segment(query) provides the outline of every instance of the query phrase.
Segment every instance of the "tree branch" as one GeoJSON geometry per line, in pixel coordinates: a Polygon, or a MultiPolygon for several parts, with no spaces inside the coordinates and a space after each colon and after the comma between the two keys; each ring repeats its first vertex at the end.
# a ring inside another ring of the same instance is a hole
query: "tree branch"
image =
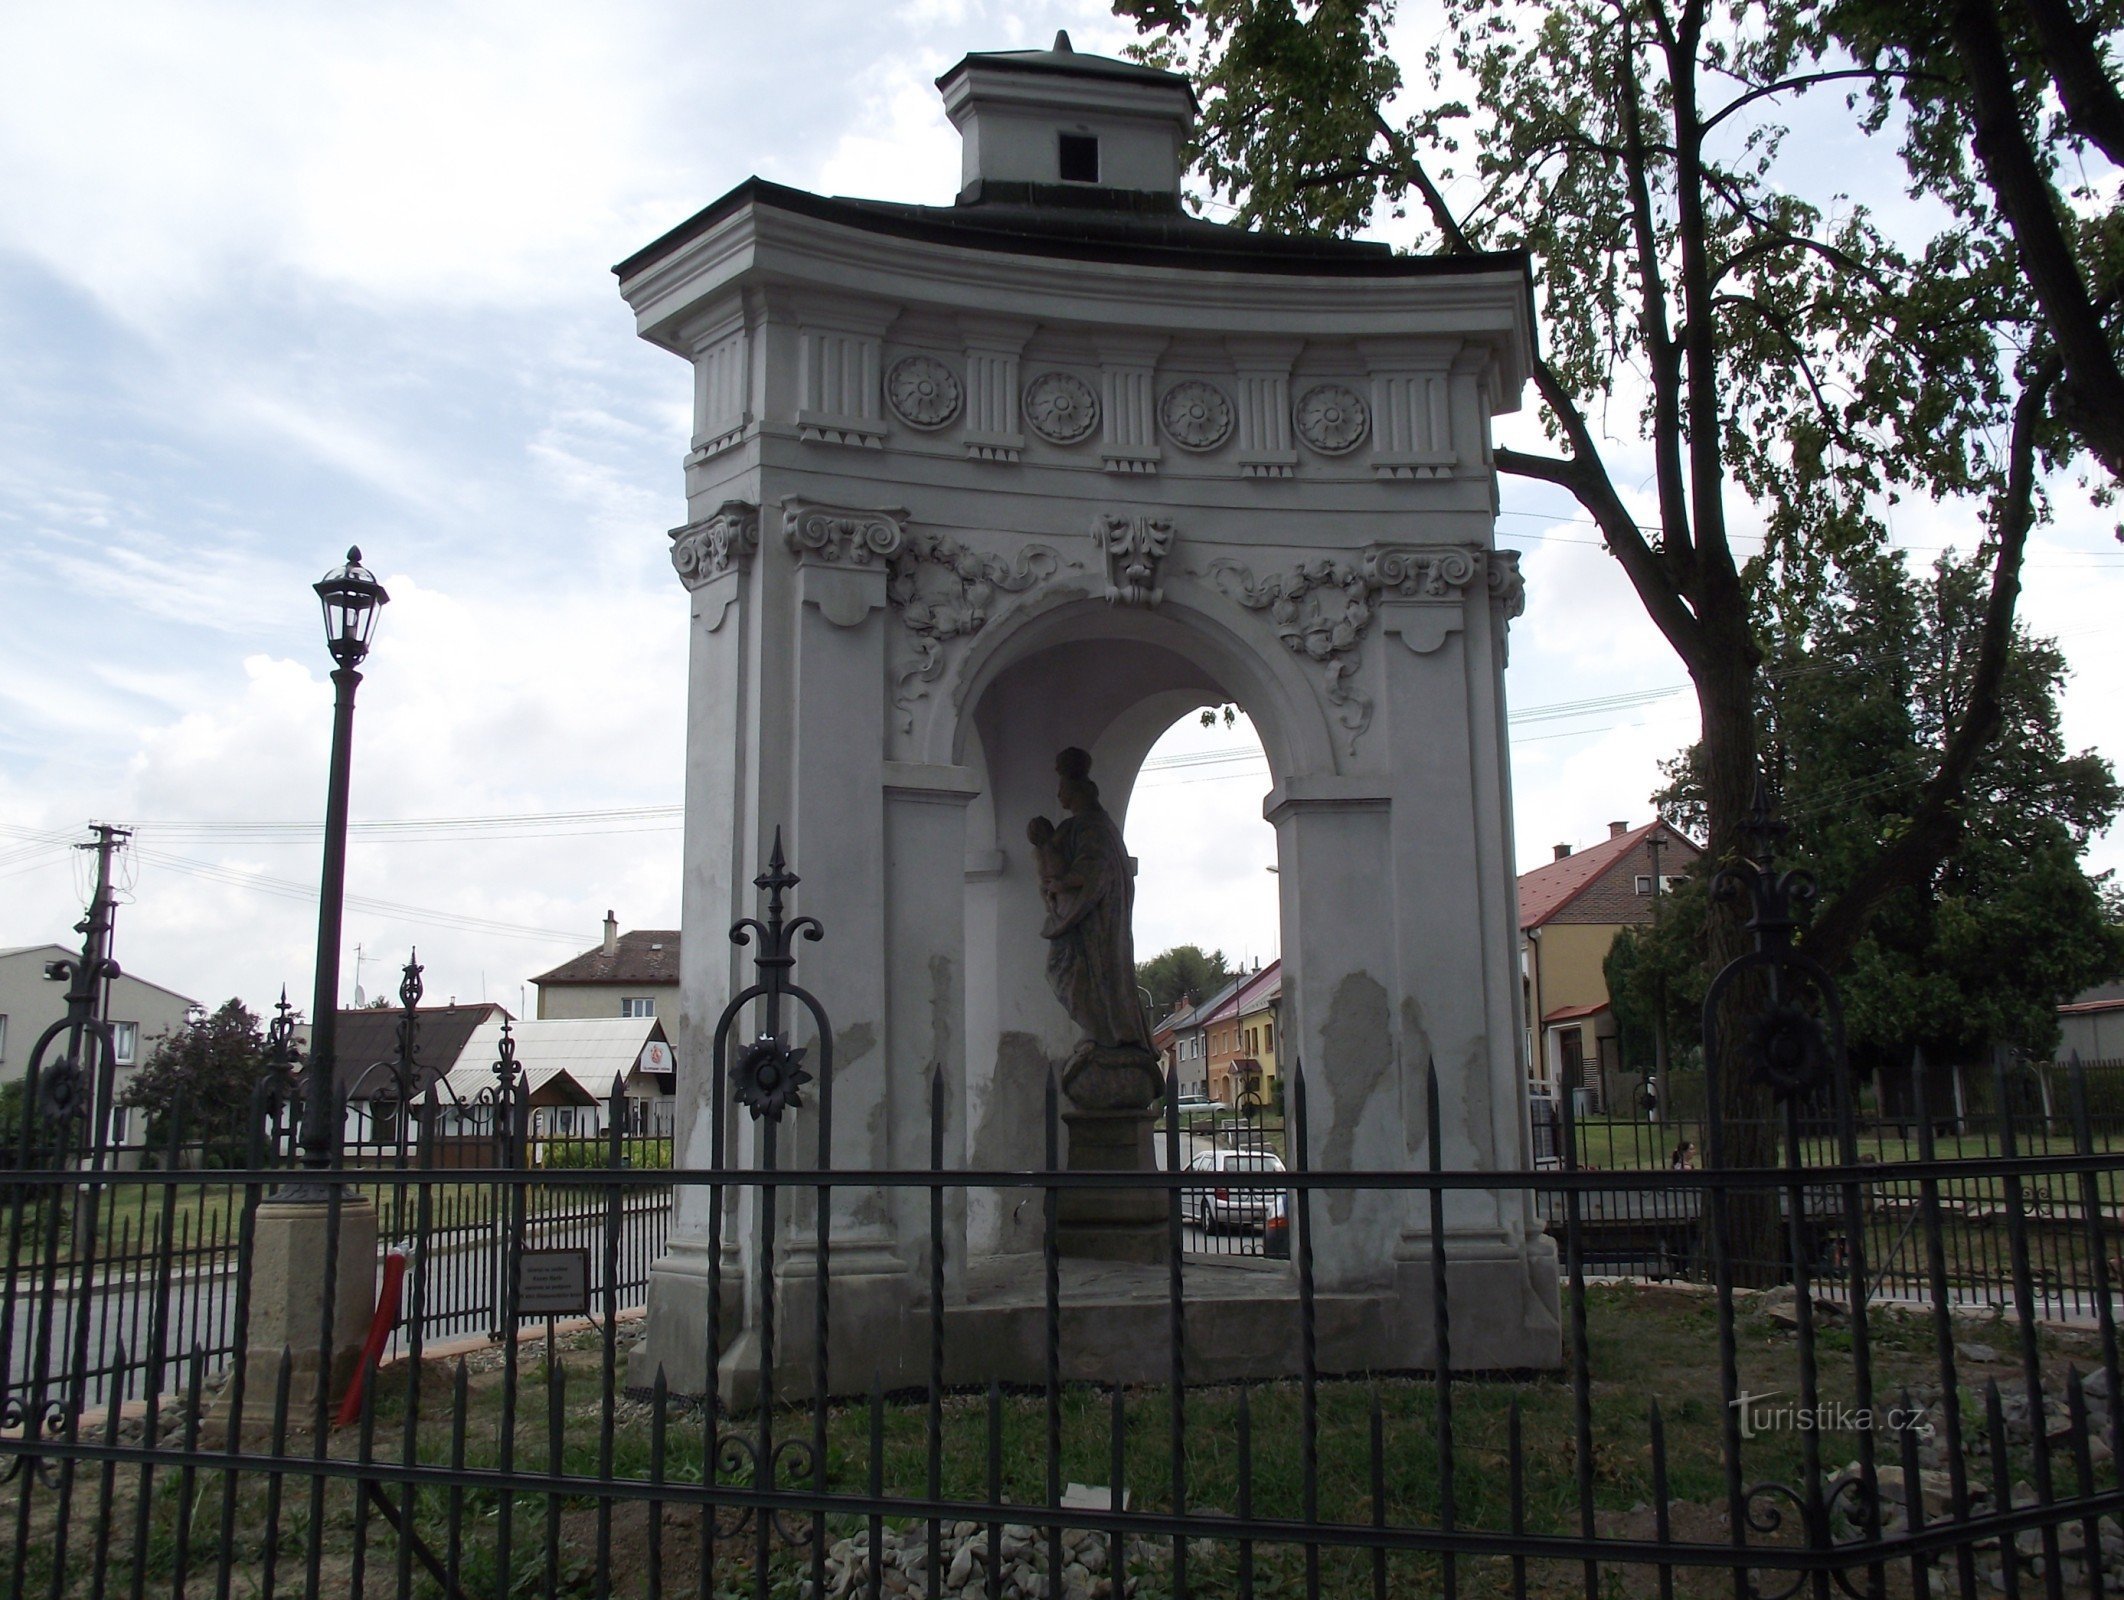
{"type": "Polygon", "coordinates": [[[1923,882],[1953,849],[1962,823],[1958,807],[1975,766],[1997,734],[2002,720],[2001,689],[2014,634],[2014,620],[2027,537],[2034,520],[2037,432],[2060,367],[2054,353],[2030,375],[2014,408],[2007,477],[1997,504],[1997,544],[1991,586],[1965,706],[1945,741],[1940,763],[1922,787],[1907,828],[1874,855],[1816,917],[1801,942],[1805,953],[1835,968],[1850,956],[1878,903],[1897,889],[1923,882]]]}
{"type": "Polygon", "coordinates": [[[2060,412],[2114,477],[2124,478],[2124,378],[2108,333],[2094,307],[2063,227],[2053,192],[2030,145],[2007,60],[2006,47],[1991,0],[1956,0],[1949,17],[1954,43],[1967,77],[1974,121],[1974,147],[2019,248],[2020,261],[2043,312],[2064,366],[2060,412]]]}
{"type": "Polygon", "coordinates": [[[1800,92],[1823,83],[1857,79],[1880,81],[1901,75],[1879,69],[1857,68],[1805,74],[1758,86],[1742,94],[1702,120],[1699,128],[1707,136],[1727,118],[1754,102],[1787,92],[1800,92]]]}
{"type": "Polygon", "coordinates": [[[1827,393],[1804,344],[1791,328],[1789,319],[1754,297],[1727,291],[1718,296],[1715,303],[1745,307],[1761,319],[1770,332],[1787,346],[1802,375],[1827,434],[1840,445],[1855,451],[1863,447],[1864,439],[1844,423],[1827,393]]]}
{"type": "Polygon", "coordinates": [[[1657,491],[1661,509],[1662,551],[1671,574],[1685,576],[1693,555],[1688,502],[1682,457],[1681,356],[1668,328],[1665,286],[1661,278],[1658,234],[1650,188],[1630,24],[1622,23],[1616,85],[1618,109],[1625,136],[1624,178],[1628,192],[1641,303],[1640,316],[1649,355],[1655,408],[1654,443],[1657,491]]]}
{"type": "Polygon", "coordinates": [[[2075,14],[2068,0],[2022,0],[2034,27],[2045,63],[2058,90],[2069,126],[2099,147],[2113,163],[2124,166],[2124,100],[2104,70],[2097,34],[2075,14]]]}
{"type": "Polygon", "coordinates": [[[1782,228],[1762,216],[1723,175],[1707,171],[1707,186],[1726,200],[1736,214],[1756,229],[1756,237],[1712,268],[1710,282],[1715,286],[1737,268],[1786,248],[1817,256],[1838,271],[1859,280],[1880,294],[1896,294],[1902,291],[1863,261],[1831,243],[1782,228]]]}
{"type": "Polygon", "coordinates": [[[1427,172],[1423,164],[1401,135],[1374,104],[1370,111],[1375,128],[1384,139],[1400,171],[1417,190],[1451,253],[1475,253],[1479,247],[1467,234],[1427,172]]]}
{"type": "MultiPolygon", "coordinates": [[[[1601,458],[1593,433],[1564,383],[1546,362],[1536,357],[1530,369],[1538,393],[1563,432],[1572,452],[1566,459],[1499,449],[1496,457],[1500,470],[1547,481],[1567,489],[1595,520],[1652,619],[1685,664],[1693,669],[1702,659],[1704,632],[1695,614],[1683,600],[1681,588],[1630,517],[1601,458]]],[[[1478,248],[1406,142],[1374,106],[1372,120],[1404,178],[1419,192],[1450,253],[1472,253],[1478,248]]]]}

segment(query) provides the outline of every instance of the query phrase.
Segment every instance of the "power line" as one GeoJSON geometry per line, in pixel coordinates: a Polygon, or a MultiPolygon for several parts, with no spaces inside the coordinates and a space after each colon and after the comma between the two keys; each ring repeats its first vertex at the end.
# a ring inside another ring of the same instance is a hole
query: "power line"
{"type": "MultiPolygon", "coordinates": [[[[2070,570],[2113,570],[2124,565],[2124,552],[2096,551],[2070,551],[2058,556],[2024,557],[2023,566],[2070,570]]],[[[1501,510],[1496,515],[1574,526],[1598,527],[1594,519],[1586,515],[1556,515],[1549,512],[1501,510]]],[[[1607,544],[1605,537],[1581,538],[1565,534],[1521,532],[1511,537],[1579,545],[1606,550],[1607,544]]],[[[1942,555],[1959,547],[1891,544],[1895,550],[1914,555],[1942,555]]],[[[1759,545],[1765,543],[1761,535],[1729,534],[1729,542],[1759,545]]],[[[1657,538],[1662,530],[1655,525],[1631,524],[1650,541],[1657,538]]]]}
{"type": "MultiPolygon", "coordinates": [[[[582,933],[538,928],[351,894],[343,898],[348,907],[391,917],[468,932],[582,946],[594,941],[594,936],[582,933]]],[[[314,904],[318,887],[135,845],[135,851],[143,862],[219,884],[314,904]]]]}
{"type": "MultiPolygon", "coordinates": [[[[684,812],[679,804],[560,811],[482,814],[469,816],[357,820],[349,823],[349,835],[371,841],[419,842],[477,834],[506,838],[668,831],[684,812]]],[[[317,820],[263,820],[144,819],[132,823],[135,828],[173,837],[256,840],[311,837],[320,833],[324,824],[317,820]]]]}

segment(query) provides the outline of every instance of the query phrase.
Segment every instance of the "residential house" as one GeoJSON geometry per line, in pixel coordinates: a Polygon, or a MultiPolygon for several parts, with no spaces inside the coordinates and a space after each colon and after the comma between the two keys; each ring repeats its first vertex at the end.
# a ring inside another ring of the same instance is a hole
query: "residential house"
{"type": "Polygon", "coordinates": [[[1557,844],[1554,860],[1517,879],[1522,968],[1530,1024],[1527,1051],[1533,1092],[1550,1095],[1563,1082],[1582,1084],[1581,1110],[1624,1110],[1631,1076],[1626,1075],[1603,968],[1609,949],[1622,929],[1652,924],[1660,895],[1669,892],[1702,854],[1700,846],[1658,820],[1634,829],[1623,821],[1611,822],[1609,837],[1582,851],[1557,844]]]}
{"type": "Polygon", "coordinates": [[[680,935],[678,930],[639,930],[621,934],[614,914],[608,910],[602,944],[530,980],[539,990],[536,1012],[538,1021],[619,1017],[633,1019],[661,1017],[676,1023],[680,980],[680,935]]]}
{"type": "Polygon", "coordinates": [[[1273,1108],[1279,1104],[1281,1091],[1277,1063],[1281,992],[1281,970],[1280,957],[1258,970],[1237,995],[1238,1062],[1244,1070],[1244,1080],[1265,1106],[1273,1108]]]}
{"type": "MultiPolygon", "coordinates": [[[[25,1077],[38,1040],[49,1026],[65,1018],[68,984],[45,976],[51,962],[79,960],[79,951],[55,943],[0,949],[0,1081],[16,1081],[25,1077]]],[[[127,972],[107,983],[102,1013],[112,1026],[115,1063],[114,1096],[120,1093],[160,1039],[185,1027],[197,1001],[127,972]]],[[[124,1140],[126,1113],[122,1107],[113,1113],[112,1138],[119,1143],[124,1140]]]]}
{"type": "Polygon", "coordinates": [[[1273,1073],[1264,1067],[1263,1047],[1272,1047],[1280,985],[1280,961],[1237,977],[1213,1007],[1205,1007],[1208,1096],[1226,1106],[1236,1106],[1249,1096],[1266,1105],[1273,1101],[1273,1073]]]}
{"type": "MultiPolygon", "coordinates": [[[[344,1108],[344,1140],[350,1151],[366,1146],[397,1144],[408,1129],[399,1109],[397,1079],[392,1067],[398,1056],[398,1030],[405,1013],[401,1008],[340,1009],[336,1019],[334,1077],[344,1108]]],[[[422,1095],[430,1083],[443,1079],[461,1066],[480,1064],[466,1053],[477,1030],[510,1015],[499,1003],[483,1002],[460,1005],[453,1000],[449,1005],[418,1008],[414,1050],[414,1095],[422,1095]]]]}
{"type": "Polygon", "coordinates": [[[1153,1028],[1152,1042],[1177,1093],[1183,1099],[1206,1098],[1206,1061],[1191,1055],[1182,1060],[1181,1034],[1190,1024],[1195,1008],[1191,999],[1184,995],[1179,1004],[1153,1028]]]}
{"type": "MultiPolygon", "coordinates": [[[[514,1055],[528,1089],[533,1137],[583,1137],[605,1133],[607,1104],[615,1079],[621,1083],[628,1125],[625,1131],[667,1136],[673,1129],[677,1064],[660,1019],[641,1016],[533,1020],[511,1026],[514,1055]]],[[[468,1106],[496,1082],[491,1069],[500,1052],[501,1024],[498,1018],[476,1028],[446,1081],[454,1099],[468,1106]]]]}
{"type": "Polygon", "coordinates": [[[1214,1098],[1209,1075],[1210,1042],[1208,1021],[1232,999],[1240,980],[1234,979],[1206,998],[1186,1003],[1154,1031],[1153,1044],[1170,1053],[1178,1092],[1183,1099],[1214,1098]]]}
{"type": "Polygon", "coordinates": [[[2058,1008],[2061,1035],[2057,1051],[2058,1060],[2069,1060],[2076,1052],[2084,1064],[2099,1061],[2124,1061],[2124,980],[2091,988],[2058,1008]]]}

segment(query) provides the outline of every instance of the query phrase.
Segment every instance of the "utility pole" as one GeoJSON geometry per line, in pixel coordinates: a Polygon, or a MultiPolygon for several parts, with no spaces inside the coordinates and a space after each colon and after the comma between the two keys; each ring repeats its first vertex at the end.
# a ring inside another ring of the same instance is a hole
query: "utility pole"
{"type": "MultiPolygon", "coordinates": [[[[1655,979],[1654,1047],[1655,1051],[1653,1088],[1654,1101],[1653,1116],[1663,1126],[1669,1119],[1669,1073],[1665,978],[1662,970],[1655,979]]],[[[1660,862],[1665,842],[1657,828],[1646,840],[1652,868],[1651,881],[1654,927],[1659,923],[1659,903],[1663,890],[1660,862]]]]}
{"type": "MultiPolygon", "coordinates": [[[[115,898],[111,885],[113,856],[131,836],[131,831],[110,824],[91,822],[92,841],[74,846],[97,853],[96,883],[85,919],[76,929],[84,934],[83,959],[70,996],[69,1013],[78,1020],[70,1031],[69,1056],[80,1062],[86,1039],[97,1041],[88,1058],[94,1063],[93,1075],[78,1086],[83,1099],[88,1165],[100,1170],[111,1123],[116,1061],[115,1041],[107,1031],[111,983],[118,969],[110,954],[115,920],[115,898]]],[[[87,1249],[97,1227],[94,1185],[82,1184],[75,1209],[76,1251],[87,1249]]]]}
{"type": "MultiPolygon", "coordinates": [[[[90,957],[96,978],[94,1021],[107,1022],[110,1009],[110,987],[117,970],[111,956],[115,919],[115,898],[111,885],[113,856],[131,838],[131,830],[111,824],[92,822],[88,825],[94,839],[73,848],[97,853],[96,884],[85,923],[76,928],[96,941],[90,957]]],[[[90,1087],[94,1130],[92,1136],[100,1144],[111,1109],[101,1102],[102,1075],[99,1070],[99,1081],[90,1087]]],[[[115,1066],[115,1048],[110,1064],[115,1066]]]]}

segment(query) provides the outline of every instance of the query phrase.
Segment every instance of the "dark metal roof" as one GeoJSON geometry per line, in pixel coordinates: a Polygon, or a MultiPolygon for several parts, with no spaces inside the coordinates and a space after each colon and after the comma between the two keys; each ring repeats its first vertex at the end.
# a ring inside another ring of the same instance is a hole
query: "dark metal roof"
{"type": "MultiPolygon", "coordinates": [[[[397,1007],[386,1009],[339,1010],[336,1019],[334,1076],[339,1093],[362,1099],[372,1098],[392,1079],[386,1071],[369,1072],[375,1063],[395,1061],[398,1050],[397,1030],[404,1013],[397,1007]]],[[[414,1054],[420,1070],[416,1093],[429,1082],[455,1068],[468,1041],[480,1025],[506,1010],[496,1002],[419,1008],[414,1054]]]]}
{"type": "Polygon", "coordinates": [[[530,980],[535,984],[676,984],[679,980],[680,931],[676,930],[637,930],[618,935],[615,951],[608,956],[601,944],[530,980]]]}
{"type": "Polygon", "coordinates": [[[930,206],[817,195],[754,177],[613,268],[621,279],[630,276],[749,206],[764,206],[889,236],[981,250],[1190,270],[1375,278],[1464,275],[1508,271],[1527,276],[1525,252],[1403,256],[1382,243],[1318,235],[1282,235],[1257,232],[1188,216],[1161,198],[1049,185],[989,185],[966,204],[930,206]]]}
{"type": "Polygon", "coordinates": [[[1193,87],[1185,75],[1126,60],[1076,52],[1070,48],[1066,31],[1058,33],[1054,49],[971,52],[934,81],[940,89],[971,66],[979,64],[1061,75],[1167,85],[1184,88],[1193,102],[1193,87]]]}

